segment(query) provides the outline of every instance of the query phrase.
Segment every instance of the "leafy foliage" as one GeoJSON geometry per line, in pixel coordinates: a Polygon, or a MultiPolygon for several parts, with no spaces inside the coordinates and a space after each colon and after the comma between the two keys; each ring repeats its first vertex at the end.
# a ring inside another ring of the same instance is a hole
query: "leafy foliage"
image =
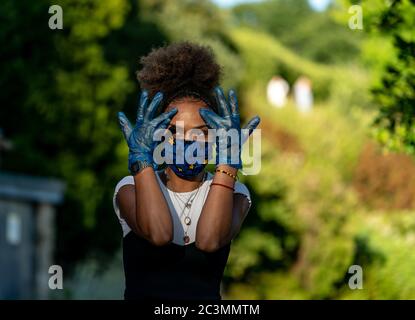
{"type": "Polygon", "coordinates": [[[371,43],[372,48],[383,46],[390,49],[388,54],[384,57],[380,65],[375,84],[372,89],[374,99],[379,111],[374,123],[377,128],[375,135],[378,141],[391,150],[415,155],[415,38],[414,34],[415,24],[415,2],[410,0],[396,0],[388,2],[375,0],[362,2],[365,14],[365,23],[373,36],[377,41],[371,43]]]}
{"type": "Polygon", "coordinates": [[[61,177],[67,184],[65,203],[58,211],[58,262],[71,266],[80,261],[86,262],[78,267],[64,297],[113,297],[115,293],[89,294],[85,282],[94,288],[120,290],[117,284],[123,273],[119,261],[106,272],[101,259],[81,259],[104,253],[109,255],[118,249],[121,234],[111,203],[114,186],[121,177],[127,174],[127,149],[117,124],[116,113],[122,111],[134,118],[137,88],[134,73],[138,67],[138,58],[155,46],[176,40],[189,40],[212,46],[225,72],[224,87],[237,87],[241,113],[247,118],[259,113],[262,119],[262,169],[259,175],[242,177],[251,192],[253,206],[238,237],[233,240],[231,253],[225,273],[224,296],[228,298],[262,299],[357,299],[414,298],[414,246],[415,222],[413,211],[413,163],[401,155],[386,155],[368,148],[371,142],[369,127],[374,114],[369,87],[374,86],[375,105],[380,106],[378,139],[393,149],[414,153],[413,108],[414,104],[413,1],[362,1],[365,23],[370,34],[353,34],[332,17],[340,12],[337,1],[327,14],[313,13],[303,1],[274,0],[238,6],[230,11],[221,10],[208,1],[111,0],[5,1],[0,8],[1,69],[0,80],[0,125],[16,147],[2,159],[2,169],[36,175],[61,177]],[[286,108],[274,110],[266,101],[266,84],[275,73],[283,76],[291,85],[301,74],[311,78],[316,103],[311,114],[297,114],[290,96],[286,108]],[[64,12],[64,30],[48,30],[48,8],[52,4],[62,5],[64,12]],[[348,286],[348,267],[353,264],[361,265],[364,271],[364,289],[351,291],[348,286]]]}
{"type": "Polygon", "coordinates": [[[165,38],[155,25],[144,22],[140,19],[135,1],[114,0],[106,1],[88,1],[82,0],[53,2],[43,1],[6,1],[0,9],[1,21],[0,36],[4,45],[1,51],[2,70],[0,82],[3,89],[0,95],[1,106],[0,113],[1,124],[7,136],[14,141],[15,150],[6,155],[2,165],[4,169],[23,173],[59,177],[67,183],[65,205],[58,211],[58,261],[71,263],[89,252],[109,253],[118,248],[119,240],[115,236],[119,231],[110,202],[114,186],[118,179],[126,173],[126,152],[115,114],[126,106],[130,108],[135,105],[134,89],[134,73],[139,55],[149,50],[149,44],[161,43],[165,38]],[[47,22],[49,18],[48,9],[51,4],[60,4],[64,13],[64,30],[49,30],[47,22]],[[122,50],[119,43],[121,38],[123,43],[122,50]]]}
{"type": "Polygon", "coordinates": [[[301,56],[319,63],[332,64],[348,64],[357,59],[360,49],[361,35],[350,36],[349,30],[332,18],[332,16],[326,12],[314,12],[309,5],[307,0],[296,0],[294,6],[291,0],[268,0],[260,3],[251,3],[238,5],[232,10],[237,24],[241,26],[247,26],[252,29],[256,29],[260,31],[264,31],[276,38],[284,45],[301,56]]]}

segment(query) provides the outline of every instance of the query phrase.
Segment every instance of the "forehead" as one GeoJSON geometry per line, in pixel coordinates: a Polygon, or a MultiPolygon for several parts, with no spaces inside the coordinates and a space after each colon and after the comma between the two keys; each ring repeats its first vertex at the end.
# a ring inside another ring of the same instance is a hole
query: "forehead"
{"type": "Polygon", "coordinates": [[[170,123],[175,126],[177,121],[183,122],[185,129],[189,129],[200,126],[205,125],[205,123],[201,116],[200,117],[199,110],[202,108],[208,108],[208,105],[204,102],[200,100],[186,99],[182,99],[184,100],[172,101],[166,109],[168,111],[176,107],[178,111],[170,123]]]}

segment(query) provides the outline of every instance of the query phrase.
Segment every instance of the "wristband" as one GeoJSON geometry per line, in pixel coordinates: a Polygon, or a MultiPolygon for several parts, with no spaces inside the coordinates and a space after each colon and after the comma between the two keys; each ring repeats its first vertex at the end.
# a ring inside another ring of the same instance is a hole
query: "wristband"
{"type": "Polygon", "coordinates": [[[216,169],[215,172],[223,173],[231,177],[235,180],[237,180],[237,176],[227,171],[220,169],[216,169]]]}
{"type": "Polygon", "coordinates": [[[233,191],[234,191],[234,188],[224,184],[218,183],[211,183],[211,186],[216,185],[224,187],[229,189],[233,191]]]}

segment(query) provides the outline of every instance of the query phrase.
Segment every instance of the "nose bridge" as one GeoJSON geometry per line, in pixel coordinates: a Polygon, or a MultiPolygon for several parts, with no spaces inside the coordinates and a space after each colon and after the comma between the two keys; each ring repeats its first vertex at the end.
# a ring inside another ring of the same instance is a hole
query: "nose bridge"
{"type": "Polygon", "coordinates": [[[206,134],[203,130],[198,127],[194,128],[194,126],[192,122],[188,122],[183,120],[180,120],[175,123],[175,138],[181,140],[187,140],[192,141],[190,140],[206,141],[211,134],[210,129],[208,134],[206,134]]]}
{"type": "Polygon", "coordinates": [[[193,130],[191,128],[189,129],[185,127],[184,138],[186,140],[192,140],[192,136],[193,130]]]}

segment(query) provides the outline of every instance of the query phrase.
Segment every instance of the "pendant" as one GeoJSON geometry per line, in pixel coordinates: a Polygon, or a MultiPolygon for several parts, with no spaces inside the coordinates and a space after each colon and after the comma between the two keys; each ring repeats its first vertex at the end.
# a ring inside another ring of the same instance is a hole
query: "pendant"
{"type": "Polygon", "coordinates": [[[186,235],[186,237],[185,235],[183,239],[185,244],[189,243],[190,239],[189,236],[186,235]]]}
{"type": "Polygon", "coordinates": [[[186,225],[190,225],[191,223],[191,218],[189,217],[185,217],[184,221],[186,225]]]}
{"type": "Polygon", "coordinates": [[[185,206],[185,207],[189,209],[191,207],[192,203],[191,201],[189,202],[187,202],[185,206]]]}

